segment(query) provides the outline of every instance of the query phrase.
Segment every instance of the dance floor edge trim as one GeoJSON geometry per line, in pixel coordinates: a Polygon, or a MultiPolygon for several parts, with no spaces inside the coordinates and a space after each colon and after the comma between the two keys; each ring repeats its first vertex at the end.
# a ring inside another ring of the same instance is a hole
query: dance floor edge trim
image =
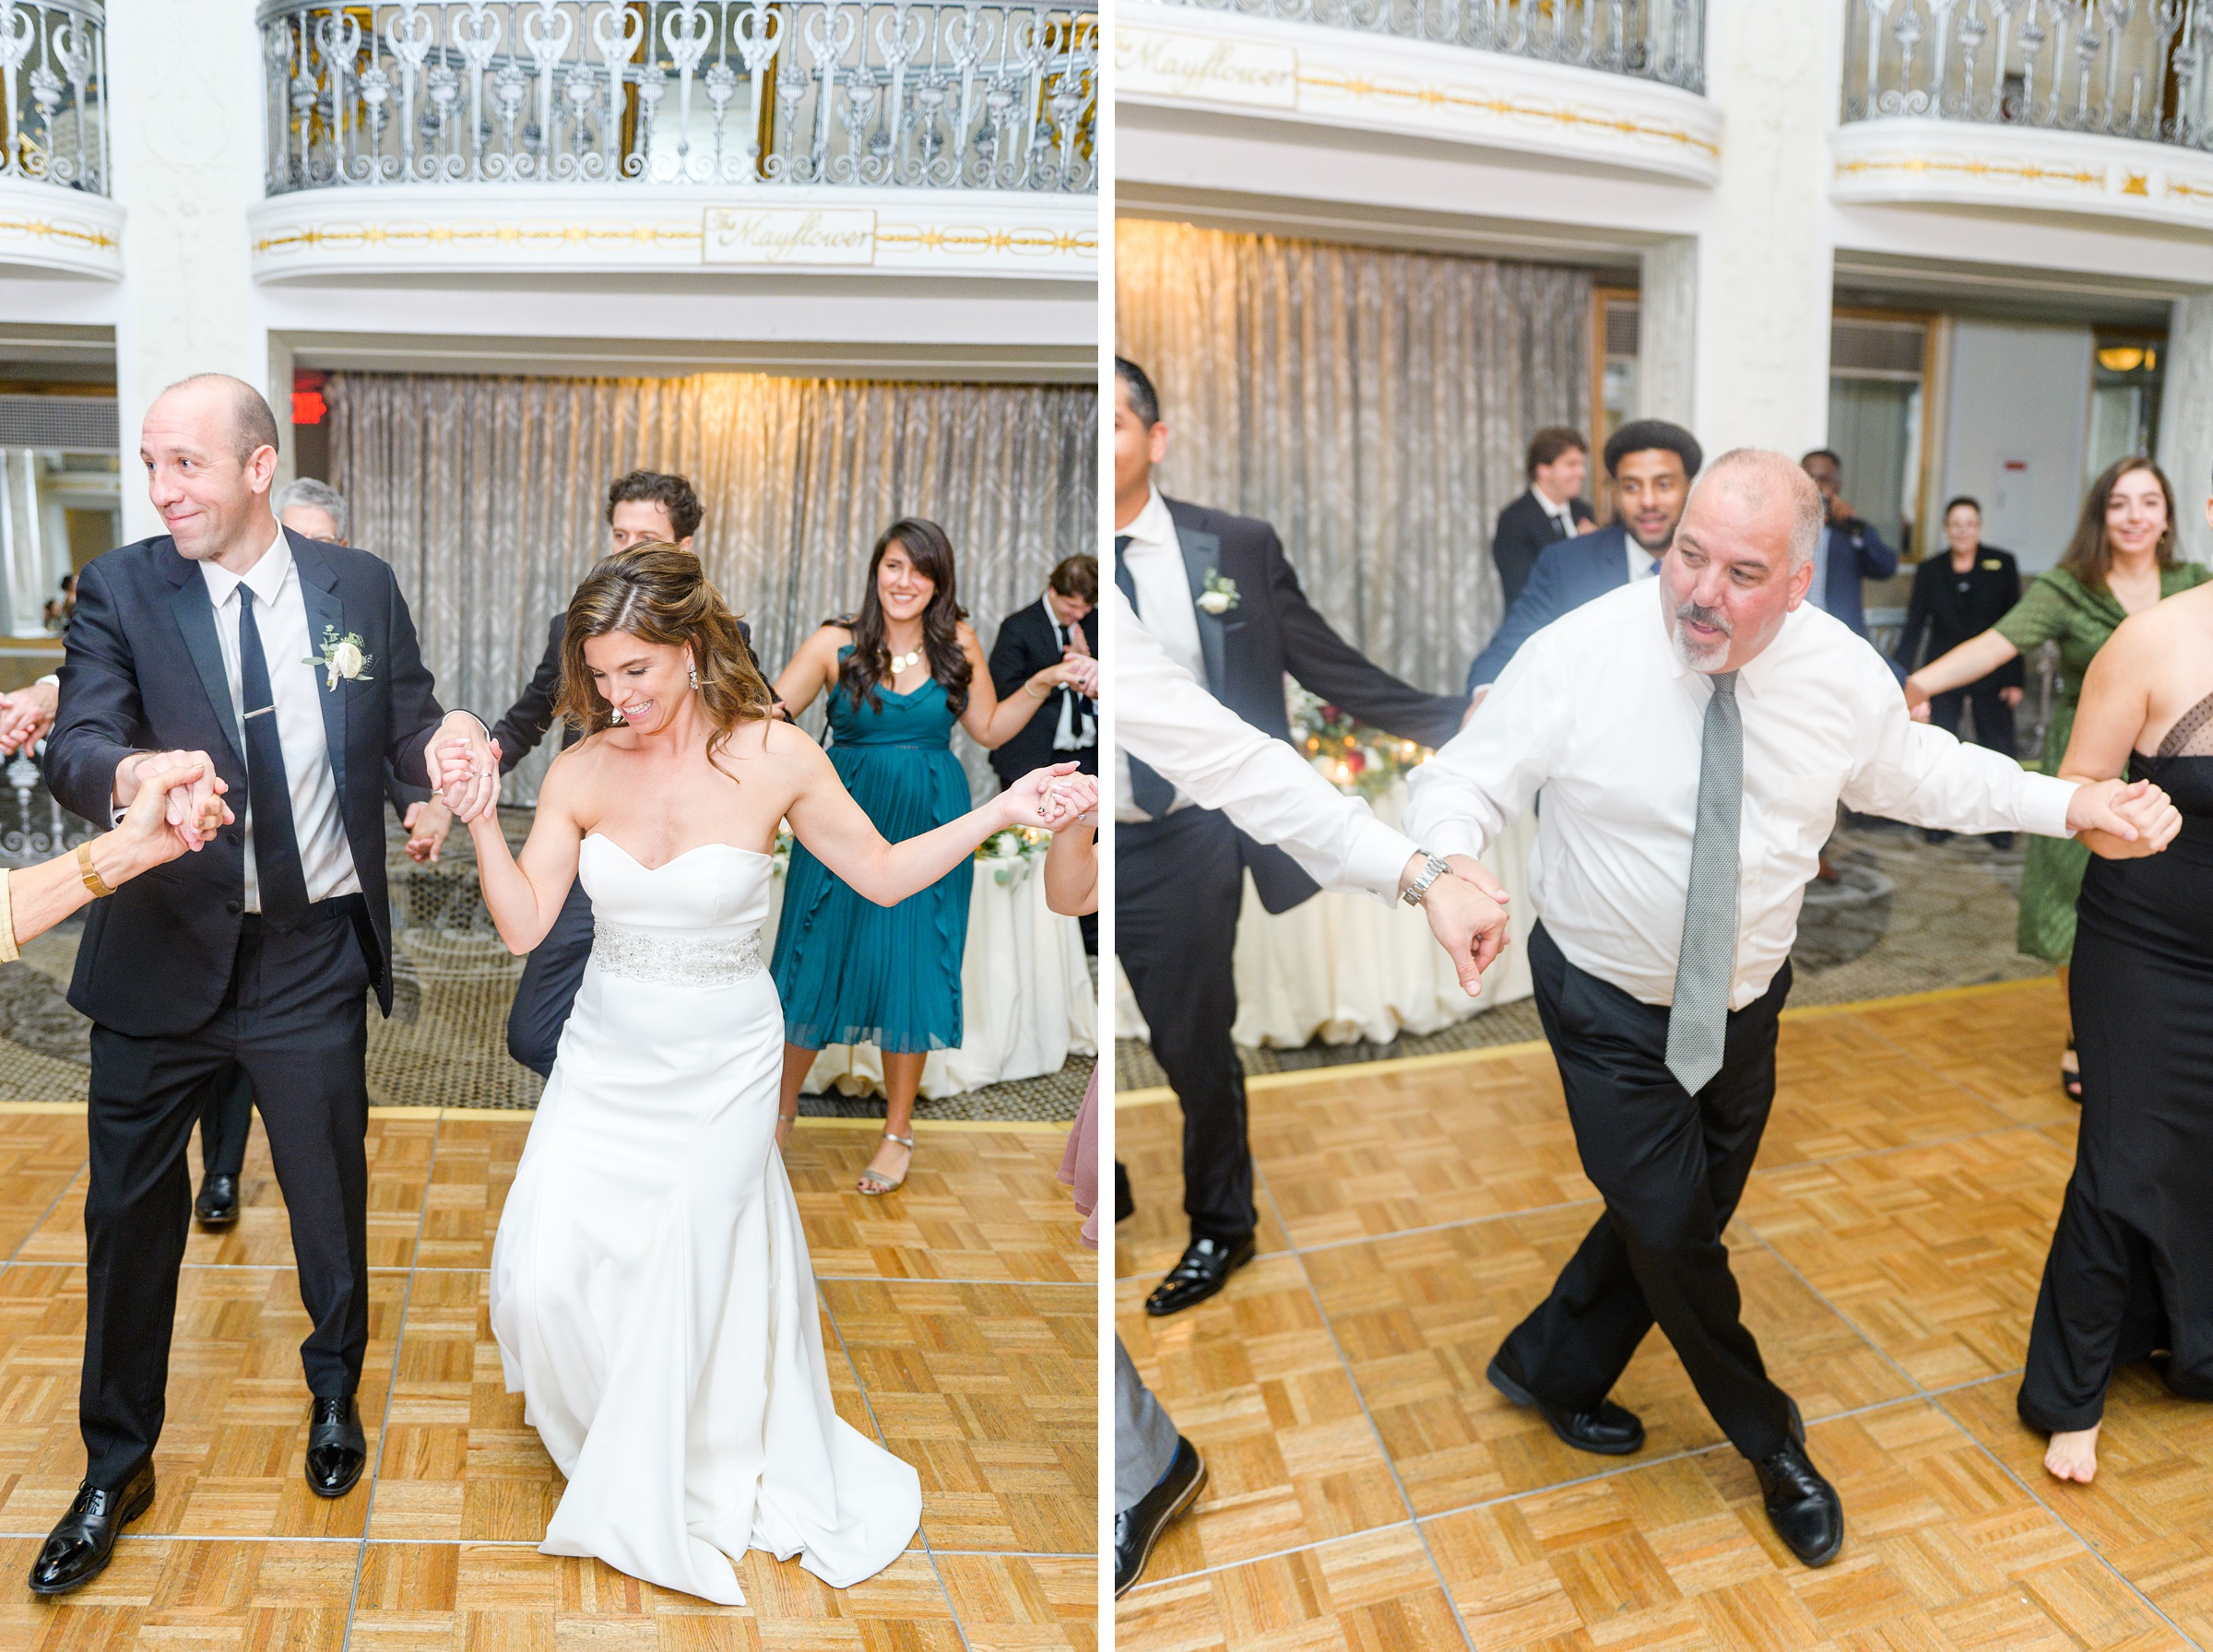
{"type": "MultiPolygon", "coordinates": [[[[432,1119],[480,1120],[489,1115],[525,1119],[534,1116],[536,1109],[371,1105],[368,1116],[376,1119],[432,1119]]],[[[934,1120],[917,1118],[911,1124],[927,1131],[985,1133],[1024,1133],[1067,1135],[1069,1124],[1056,1121],[934,1120]]],[[[62,1103],[0,1100],[0,1115],[84,1115],[89,1104],[82,1102],[62,1103]]],[[[879,1118],[801,1115],[796,1122],[799,1128],[881,1130],[883,1122],[879,1118]]]]}
{"type": "MultiPolygon", "coordinates": [[[[1373,1061],[1339,1063],[1288,1071],[1245,1075],[1247,1092],[1277,1090],[1319,1082],[1337,1082],[1396,1072],[1428,1070],[1516,1057],[1549,1049],[1546,1040],[1537,1039],[1373,1061]]],[[[1947,1000],[1994,996],[2050,985],[2051,976],[2038,975],[2000,982],[1982,983],[1839,1003],[1784,1009],[1780,1019],[1787,1022],[1934,1004],[1947,1000]]],[[[1163,1085],[1115,1092],[1116,1108],[1149,1105],[1177,1099],[1173,1087],[1163,1085]]]]}

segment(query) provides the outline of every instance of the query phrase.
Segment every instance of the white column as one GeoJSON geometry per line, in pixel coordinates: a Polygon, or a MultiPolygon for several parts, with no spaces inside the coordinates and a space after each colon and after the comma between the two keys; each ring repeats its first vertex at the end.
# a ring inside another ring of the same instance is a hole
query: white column
{"type": "Polygon", "coordinates": [[[1842,6],[1834,5],[1778,5],[1772,0],[1712,0],[1708,8],[1707,63],[1709,90],[1725,116],[1722,159],[1710,232],[1699,237],[1693,429],[1710,454],[1748,444],[1797,453],[1825,441],[1833,253],[1825,221],[1829,164],[1826,135],[1836,115],[1842,6]]]}
{"type": "Polygon", "coordinates": [[[1695,426],[1699,259],[1698,239],[1685,235],[1663,240],[1641,254],[1638,340],[1637,417],[1663,419],[1689,429],[1695,426]]]}
{"type": "Polygon", "coordinates": [[[2213,564],[2213,533],[2206,515],[2207,498],[2213,490],[2213,293],[2200,293],[2174,301],[2171,310],[2157,455],[2175,491],[2179,542],[2183,554],[2192,560],[2213,564]]]}
{"type": "MultiPolygon", "coordinates": [[[[251,275],[246,211],[262,192],[262,56],[252,8],[226,0],[112,0],[108,10],[116,190],[127,215],[123,237],[125,277],[115,331],[120,431],[126,478],[136,469],[138,432],[146,407],[165,385],[196,372],[228,372],[268,392],[271,361],[267,331],[251,275]]],[[[126,539],[162,531],[142,485],[125,485],[123,499],[126,539]]]]}

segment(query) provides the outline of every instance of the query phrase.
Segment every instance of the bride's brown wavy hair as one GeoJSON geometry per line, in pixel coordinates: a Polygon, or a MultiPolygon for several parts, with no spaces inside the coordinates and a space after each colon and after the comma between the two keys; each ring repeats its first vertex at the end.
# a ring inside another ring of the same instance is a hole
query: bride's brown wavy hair
{"type": "Polygon", "coordinates": [[[743,646],[736,619],[693,554],[665,543],[649,541],[608,556],[589,572],[575,591],[568,609],[562,644],[562,678],[558,714],[590,734],[614,726],[610,704],[593,682],[584,652],[587,640],[615,632],[630,634],[647,643],[690,648],[700,697],[714,731],[707,745],[710,756],[718,752],[741,723],[770,718],[774,696],[743,646]]]}

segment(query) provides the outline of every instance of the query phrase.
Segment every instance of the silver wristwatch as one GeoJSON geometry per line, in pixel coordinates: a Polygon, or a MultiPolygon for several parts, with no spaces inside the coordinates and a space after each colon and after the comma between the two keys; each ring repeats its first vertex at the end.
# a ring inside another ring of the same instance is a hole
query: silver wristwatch
{"type": "Polygon", "coordinates": [[[1426,864],[1415,879],[1402,894],[1402,901],[1411,906],[1421,906],[1429,889],[1438,878],[1450,870],[1449,863],[1443,858],[1426,850],[1421,850],[1426,856],[1426,864]]]}

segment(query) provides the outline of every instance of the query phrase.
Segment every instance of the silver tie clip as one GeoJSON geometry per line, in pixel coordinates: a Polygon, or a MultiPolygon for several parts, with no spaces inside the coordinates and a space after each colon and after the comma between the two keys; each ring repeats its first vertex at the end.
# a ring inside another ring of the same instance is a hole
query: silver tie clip
{"type": "Polygon", "coordinates": [[[275,709],[273,704],[266,706],[243,714],[245,720],[269,714],[275,709]]]}

